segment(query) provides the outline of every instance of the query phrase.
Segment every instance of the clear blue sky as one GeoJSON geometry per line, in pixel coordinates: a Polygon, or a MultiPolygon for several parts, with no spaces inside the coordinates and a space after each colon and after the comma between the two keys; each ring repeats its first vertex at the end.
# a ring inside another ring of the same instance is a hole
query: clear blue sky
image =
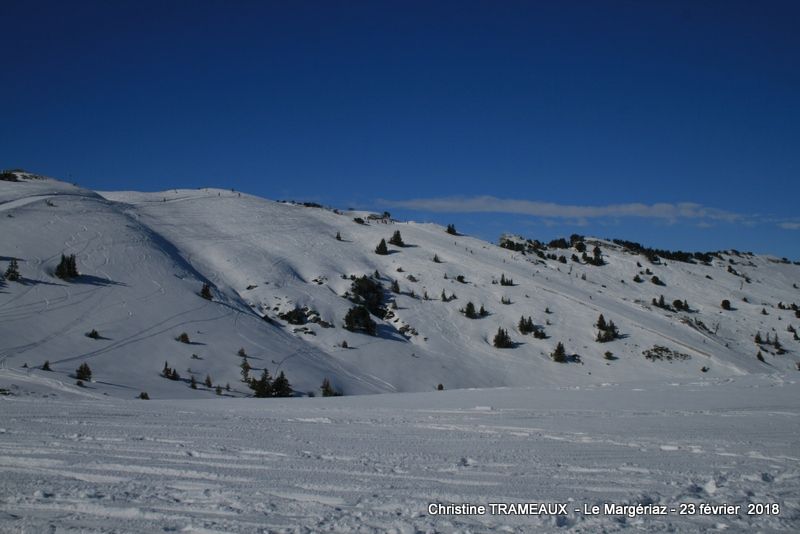
{"type": "Polygon", "coordinates": [[[1,0],[0,167],[21,167],[95,188],[153,190],[214,185],[277,199],[311,200],[335,206],[387,210],[400,217],[454,224],[462,231],[493,240],[506,231],[543,239],[573,233],[626,238],[654,246],[695,250],[734,248],[800,258],[800,2],[677,1],[399,2],[134,1],[64,2],[1,0]]]}

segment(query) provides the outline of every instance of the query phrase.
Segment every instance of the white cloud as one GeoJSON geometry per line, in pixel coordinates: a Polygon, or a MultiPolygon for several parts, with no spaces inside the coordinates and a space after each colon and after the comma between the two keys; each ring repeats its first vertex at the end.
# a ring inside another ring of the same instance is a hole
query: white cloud
{"type": "Polygon", "coordinates": [[[452,197],[415,199],[403,201],[381,200],[384,205],[420,211],[451,213],[511,213],[558,219],[571,218],[584,220],[588,219],[614,217],[632,217],[658,219],[673,222],[683,219],[704,220],[731,222],[745,222],[746,216],[736,213],[687,202],[681,203],[662,203],[650,204],[638,203],[616,204],[601,206],[584,206],[523,200],[505,199],[489,196],[478,196],[474,197],[452,197]]]}
{"type": "Polygon", "coordinates": [[[795,230],[800,230],[800,222],[782,222],[778,224],[778,226],[784,229],[795,230]]]}

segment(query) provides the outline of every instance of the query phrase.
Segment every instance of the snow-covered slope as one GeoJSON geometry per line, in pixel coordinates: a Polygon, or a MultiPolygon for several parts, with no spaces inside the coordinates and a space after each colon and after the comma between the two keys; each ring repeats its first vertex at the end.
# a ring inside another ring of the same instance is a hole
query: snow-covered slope
{"type": "Polygon", "coordinates": [[[431,390],[441,383],[446,388],[598,383],[757,373],[796,372],[800,344],[786,328],[800,328],[795,310],[777,307],[800,301],[800,266],[770,258],[730,252],[713,256],[708,264],[665,260],[656,264],[611,242],[585,238],[589,254],[599,244],[605,265],[599,266],[569,259],[577,249],[545,249],[544,254],[564,255],[566,263],[509,250],[474,238],[448,234],[443,227],[272,201],[222,189],[175,190],[158,193],[116,192],[98,194],[51,180],[0,181],[0,262],[18,257],[23,283],[7,282],[0,288],[0,353],[4,380],[45,380],[48,384],[75,391],[70,373],[84,360],[92,367],[94,380],[81,394],[107,393],[128,398],[146,390],[153,397],[202,397],[214,394],[201,383],[209,374],[214,385],[230,383],[232,396],[250,393],[240,380],[238,348],[245,348],[256,376],[264,366],[274,375],[283,369],[297,391],[316,390],[325,376],[346,393],[431,390]],[[373,318],[378,325],[377,336],[345,330],[342,321],[353,303],[346,298],[355,277],[367,275],[385,288],[386,319],[373,318]],[[76,254],[81,277],[68,283],[52,274],[61,254],[76,254]],[[600,313],[617,325],[622,338],[598,344],[596,323],[600,313]],[[277,316],[298,307],[307,307],[319,321],[293,326],[277,316]],[[546,340],[519,333],[517,325],[523,315],[545,329],[546,340]],[[399,230],[406,247],[389,246],[390,255],[375,254],[376,244],[399,230]],[[670,311],[651,305],[662,294],[666,303],[686,299],[691,311],[670,311]],[[500,350],[491,344],[499,327],[506,329],[516,346],[500,350]],[[488,316],[471,320],[460,313],[468,301],[486,308],[488,316]],[[658,345],[682,357],[652,361],[643,354],[658,345]],[[753,343],[755,332],[780,338],[784,355],[771,345],[753,343]],[[186,380],[171,382],[159,376],[165,360],[186,380]],[[564,342],[569,362],[557,363],[549,357],[558,342],[564,342]],[[204,282],[212,284],[213,301],[198,296],[204,282]],[[49,359],[53,372],[21,368],[37,366],[49,359]],[[174,341],[181,332],[188,333],[193,345],[174,341]],[[95,328],[103,338],[94,341],[83,334],[95,328]],[[196,391],[187,386],[192,374],[201,384],[196,391]],[[512,286],[498,284],[501,276],[514,280],[512,286]],[[731,311],[720,308],[723,298],[731,301],[731,311]],[[393,280],[399,284],[399,295],[390,291],[393,280]],[[665,285],[650,282],[656,275],[665,285]]]}

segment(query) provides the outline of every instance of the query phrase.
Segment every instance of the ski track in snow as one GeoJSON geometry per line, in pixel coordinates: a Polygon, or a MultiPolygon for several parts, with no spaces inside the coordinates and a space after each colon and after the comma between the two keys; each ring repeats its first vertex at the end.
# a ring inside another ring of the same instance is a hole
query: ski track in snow
{"type": "Polygon", "coordinates": [[[478,390],[329,399],[189,401],[78,400],[0,397],[0,532],[402,532],[665,531],[792,532],[800,528],[800,417],[800,384],[747,377],[731,380],[663,385],[478,390]],[[716,504],[779,503],[779,516],[585,516],[572,508],[607,502],[622,504],[716,504]],[[429,516],[429,502],[487,504],[491,502],[570,502],[569,514],[561,516],[429,516]]]}

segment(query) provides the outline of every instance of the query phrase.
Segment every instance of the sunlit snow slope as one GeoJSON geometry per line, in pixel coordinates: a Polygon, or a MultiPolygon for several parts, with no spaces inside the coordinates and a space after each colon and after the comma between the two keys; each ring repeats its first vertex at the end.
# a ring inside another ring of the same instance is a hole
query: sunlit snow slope
{"type": "Polygon", "coordinates": [[[440,383],[446,388],[595,383],[780,372],[796,372],[800,344],[787,328],[800,328],[793,303],[800,302],[800,266],[772,258],[730,252],[714,256],[708,265],[665,260],[655,264],[608,241],[585,238],[589,253],[599,244],[605,265],[597,266],[570,259],[575,249],[547,249],[543,252],[566,256],[566,263],[508,250],[468,236],[449,235],[443,227],[266,200],[224,189],[174,190],[157,193],[118,192],[98,194],[52,180],[24,178],[19,182],[0,182],[0,266],[4,270],[10,258],[18,258],[23,282],[4,282],[0,289],[0,357],[4,382],[61,388],[88,395],[103,393],[130,398],[145,390],[153,397],[214,397],[202,383],[209,374],[214,385],[231,384],[231,396],[251,393],[240,381],[238,349],[244,348],[257,376],[265,366],[273,376],[283,369],[297,392],[316,391],[325,376],[346,393],[432,390],[440,383]],[[342,328],[353,278],[365,275],[382,284],[387,319],[376,318],[376,337],[342,328]],[[68,283],[52,274],[61,254],[76,254],[80,277],[68,283]],[[596,342],[598,314],[616,323],[622,338],[605,343],[596,342]],[[71,375],[82,361],[92,366],[93,382],[78,390],[71,375]],[[546,340],[519,333],[517,325],[523,315],[545,330],[546,340]],[[399,229],[406,247],[389,245],[390,255],[376,255],[375,246],[399,229]],[[310,321],[303,325],[290,325],[278,315],[305,306],[310,321]],[[651,305],[662,294],[666,303],[686,299],[691,311],[666,310],[651,305]],[[499,326],[507,330],[515,346],[498,350],[492,342],[499,326]],[[469,301],[489,312],[484,318],[468,319],[461,311],[469,301]],[[653,361],[643,354],[657,345],[678,357],[653,361]],[[181,373],[182,381],[169,381],[159,375],[166,360],[181,373]],[[756,333],[778,337],[783,350],[753,341],[756,333]],[[550,356],[559,341],[566,347],[568,363],[555,363],[550,356]],[[204,282],[212,284],[213,301],[198,296],[204,282]],[[187,345],[174,340],[183,331],[193,343],[187,345]],[[84,334],[95,328],[103,338],[94,340],[84,334]],[[501,276],[514,280],[512,287],[499,284],[501,276]],[[191,375],[200,383],[196,391],[188,386],[191,375]],[[731,311],[720,308],[723,298],[731,301],[731,311]],[[49,359],[53,372],[37,369],[49,359]],[[399,283],[400,294],[391,291],[392,281],[399,283]],[[651,283],[655,275],[666,285],[651,283]]]}

